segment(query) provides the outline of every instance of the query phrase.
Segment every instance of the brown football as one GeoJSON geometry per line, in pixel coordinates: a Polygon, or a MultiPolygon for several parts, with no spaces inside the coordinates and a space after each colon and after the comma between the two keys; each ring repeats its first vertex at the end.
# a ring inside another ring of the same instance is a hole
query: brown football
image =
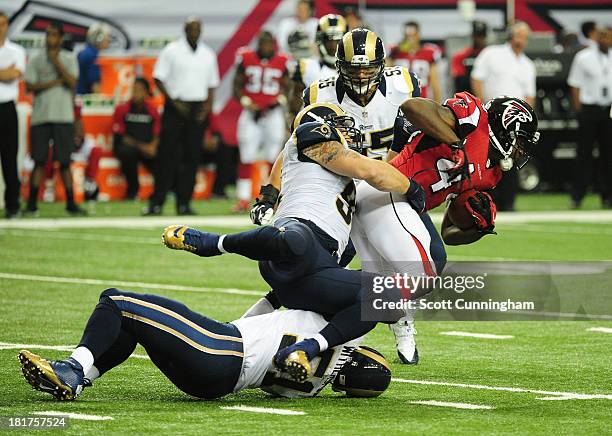
{"type": "Polygon", "coordinates": [[[468,189],[452,200],[447,210],[448,217],[450,218],[451,222],[461,229],[466,230],[475,226],[475,221],[472,215],[470,214],[465,206],[467,199],[477,191],[473,189],[468,189]]]}

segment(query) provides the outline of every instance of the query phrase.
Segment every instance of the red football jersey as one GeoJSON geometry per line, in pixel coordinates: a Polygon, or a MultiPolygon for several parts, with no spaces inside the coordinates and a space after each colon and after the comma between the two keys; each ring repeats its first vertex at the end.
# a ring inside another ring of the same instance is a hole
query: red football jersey
{"type": "Polygon", "coordinates": [[[271,59],[261,59],[258,55],[256,51],[245,48],[239,50],[237,54],[237,63],[243,67],[247,78],[246,82],[243,89],[243,94],[251,98],[254,103],[262,109],[265,109],[276,104],[278,96],[282,93],[281,84],[280,80],[287,71],[287,65],[288,57],[282,54],[277,53],[271,59]]]}
{"type": "Polygon", "coordinates": [[[469,162],[470,180],[464,180],[460,174],[451,180],[445,170],[452,168],[455,164],[452,159],[452,149],[446,144],[439,142],[417,130],[407,133],[408,138],[405,146],[399,154],[390,163],[408,177],[412,177],[424,188],[426,195],[426,206],[427,210],[433,209],[443,203],[449,194],[458,194],[471,188],[478,190],[488,190],[494,188],[503,176],[499,165],[492,165],[488,157],[489,151],[489,130],[487,113],[482,104],[477,98],[466,92],[460,92],[443,104],[453,111],[457,119],[458,136],[465,140],[464,148],[469,162]]]}
{"type": "Polygon", "coordinates": [[[419,79],[421,86],[421,97],[428,98],[429,77],[431,65],[439,60],[441,56],[440,48],[432,44],[425,44],[419,48],[419,50],[413,52],[402,50],[400,45],[391,48],[389,56],[393,60],[396,65],[404,66],[416,74],[419,79]]]}

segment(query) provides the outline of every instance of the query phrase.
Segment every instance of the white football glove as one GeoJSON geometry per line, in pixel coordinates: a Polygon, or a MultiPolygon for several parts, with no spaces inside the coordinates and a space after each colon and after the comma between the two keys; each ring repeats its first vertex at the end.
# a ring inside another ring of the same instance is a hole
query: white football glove
{"type": "Polygon", "coordinates": [[[254,205],[250,212],[250,217],[253,224],[260,225],[270,225],[272,222],[274,214],[274,208],[271,204],[267,203],[260,203],[254,205]]]}

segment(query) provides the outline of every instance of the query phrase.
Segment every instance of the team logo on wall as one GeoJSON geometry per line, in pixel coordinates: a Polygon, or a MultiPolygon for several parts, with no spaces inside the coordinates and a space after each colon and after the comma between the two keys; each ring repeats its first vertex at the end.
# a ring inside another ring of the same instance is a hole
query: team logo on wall
{"type": "Polygon", "coordinates": [[[20,43],[27,48],[43,47],[43,38],[46,28],[51,21],[59,22],[63,27],[68,44],[72,44],[85,42],[88,28],[95,23],[106,23],[110,29],[110,48],[119,49],[127,49],[131,46],[128,34],[117,24],[105,18],[74,9],[62,7],[36,0],[28,0],[23,5],[10,19],[9,38],[20,43]]]}
{"type": "Polygon", "coordinates": [[[530,121],[533,121],[532,115],[529,112],[521,103],[515,100],[510,100],[502,104],[506,107],[502,115],[502,125],[506,130],[510,124],[516,121],[523,123],[530,121]]]}

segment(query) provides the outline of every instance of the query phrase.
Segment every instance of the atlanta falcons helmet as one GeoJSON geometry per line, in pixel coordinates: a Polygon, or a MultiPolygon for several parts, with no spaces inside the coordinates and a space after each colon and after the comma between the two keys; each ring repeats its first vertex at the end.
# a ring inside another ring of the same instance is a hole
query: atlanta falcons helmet
{"type": "Polygon", "coordinates": [[[528,103],[518,98],[503,96],[488,101],[484,106],[488,114],[490,141],[495,151],[499,156],[501,169],[506,172],[511,169],[514,164],[519,170],[525,165],[533,153],[539,139],[538,120],[534,111],[528,103]]]}

